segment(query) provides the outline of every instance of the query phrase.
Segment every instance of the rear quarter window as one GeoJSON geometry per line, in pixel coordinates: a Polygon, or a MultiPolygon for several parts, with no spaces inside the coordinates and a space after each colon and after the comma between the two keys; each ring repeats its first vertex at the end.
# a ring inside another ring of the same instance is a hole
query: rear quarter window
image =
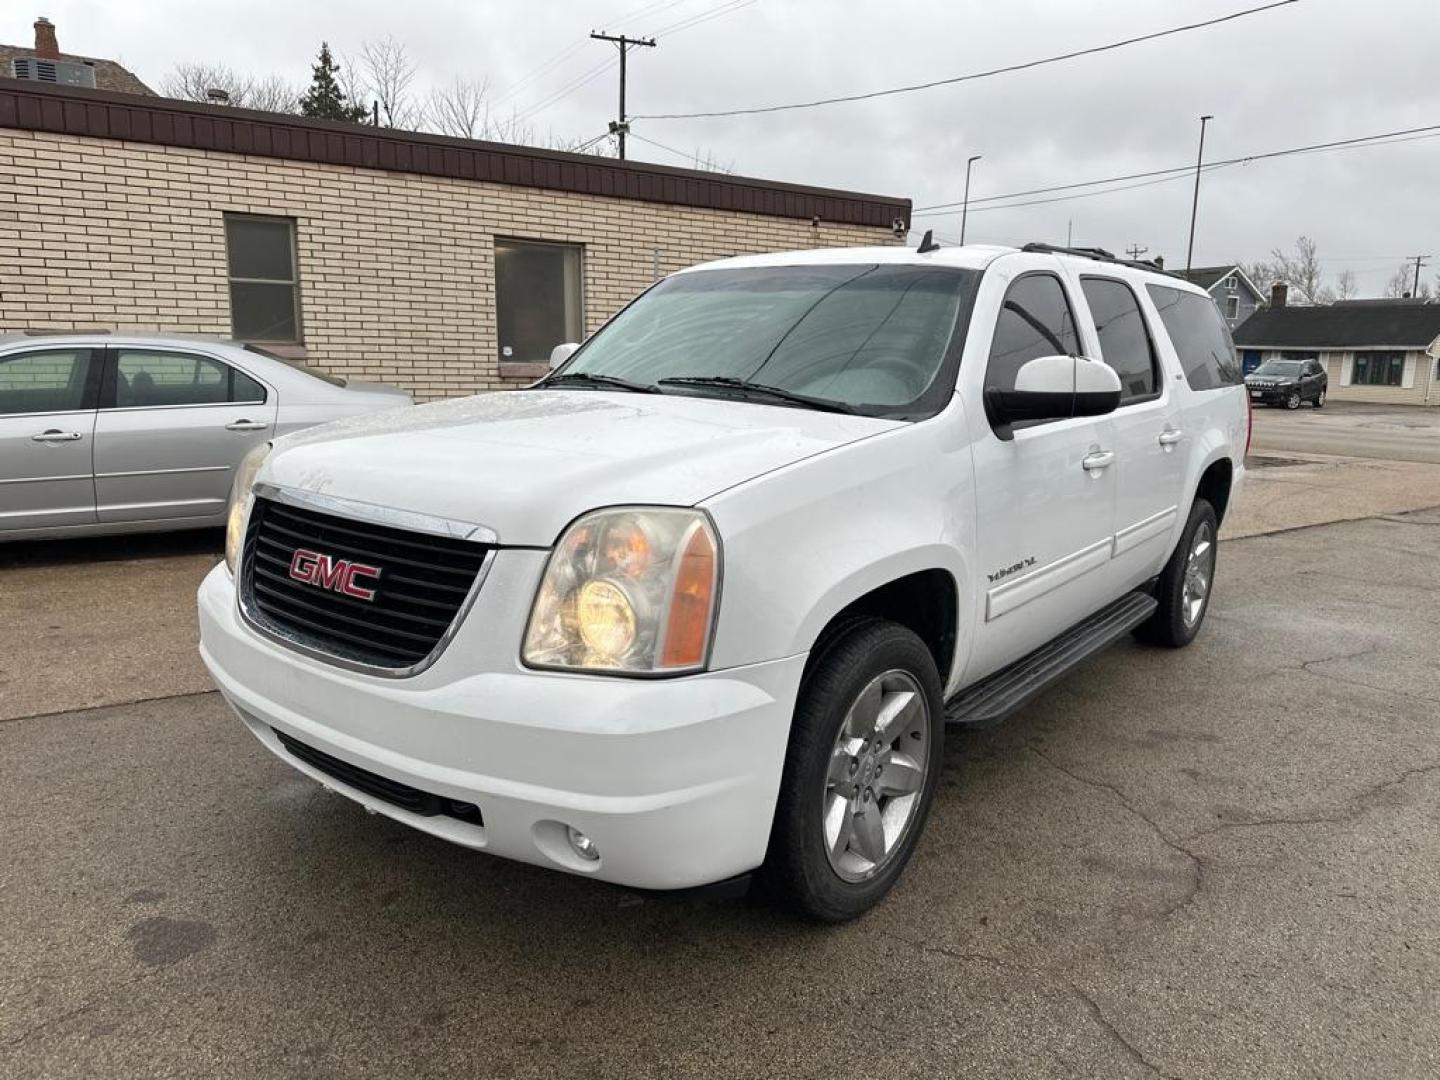
{"type": "Polygon", "coordinates": [[[1178,356],[1187,381],[1192,390],[1209,390],[1242,383],[1241,370],[1229,331],[1214,302],[1210,298],[1172,288],[1151,284],[1146,287],[1178,356]]]}

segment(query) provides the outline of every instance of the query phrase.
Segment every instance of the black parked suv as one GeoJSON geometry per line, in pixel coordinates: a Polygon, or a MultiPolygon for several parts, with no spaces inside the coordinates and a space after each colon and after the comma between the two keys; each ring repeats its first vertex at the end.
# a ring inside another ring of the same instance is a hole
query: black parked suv
{"type": "Polygon", "coordinates": [[[1265,361],[1244,379],[1253,404],[1282,405],[1288,409],[1298,409],[1303,401],[1311,401],[1317,409],[1324,406],[1328,385],[1328,376],[1318,361],[1313,359],[1273,359],[1265,361]]]}

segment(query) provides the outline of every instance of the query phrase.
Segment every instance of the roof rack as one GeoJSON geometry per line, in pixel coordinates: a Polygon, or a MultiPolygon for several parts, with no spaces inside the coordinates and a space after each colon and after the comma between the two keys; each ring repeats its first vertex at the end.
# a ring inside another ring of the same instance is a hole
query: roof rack
{"type": "Polygon", "coordinates": [[[1154,260],[1133,260],[1123,259],[1102,248],[1090,247],[1075,247],[1056,245],[1040,242],[1032,242],[1024,245],[1021,250],[1025,252],[1036,253],[1066,254],[1168,275],[1178,277],[1182,276],[1165,268],[1154,260]]]}

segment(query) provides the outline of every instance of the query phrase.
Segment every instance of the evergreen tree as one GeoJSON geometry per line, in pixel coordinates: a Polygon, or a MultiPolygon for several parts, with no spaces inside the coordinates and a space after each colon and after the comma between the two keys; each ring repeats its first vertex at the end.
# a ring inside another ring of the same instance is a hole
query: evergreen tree
{"type": "Polygon", "coordinates": [[[369,112],[362,104],[353,104],[348,101],[336,78],[340,68],[334,62],[327,43],[322,43],[318,61],[313,67],[312,85],[300,100],[300,113],[308,117],[355,122],[362,122],[368,118],[369,112]]]}

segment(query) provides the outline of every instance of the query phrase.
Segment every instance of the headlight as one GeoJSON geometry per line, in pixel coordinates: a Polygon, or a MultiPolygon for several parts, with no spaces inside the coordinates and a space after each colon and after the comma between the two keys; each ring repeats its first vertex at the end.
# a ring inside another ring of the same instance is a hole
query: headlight
{"type": "Polygon", "coordinates": [[[225,563],[233,576],[235,572],[241,548],[243,544],[245,526],[252,497],[253,486],[263,463],[270,451],[270,443],[264,443],[249,451],[237,466],[230,496],[226,534],[225,563]]]}
{"type": "Polygon", "coordinates": [[[706,663],[718,593],[720,571],[718,542],[707,515],[690,509],[606,509],[581,517],[567,529],[553,551],[532,608],[521,656],[529,666],[559,669],[664,674],[696,670],[706,663]]]}

